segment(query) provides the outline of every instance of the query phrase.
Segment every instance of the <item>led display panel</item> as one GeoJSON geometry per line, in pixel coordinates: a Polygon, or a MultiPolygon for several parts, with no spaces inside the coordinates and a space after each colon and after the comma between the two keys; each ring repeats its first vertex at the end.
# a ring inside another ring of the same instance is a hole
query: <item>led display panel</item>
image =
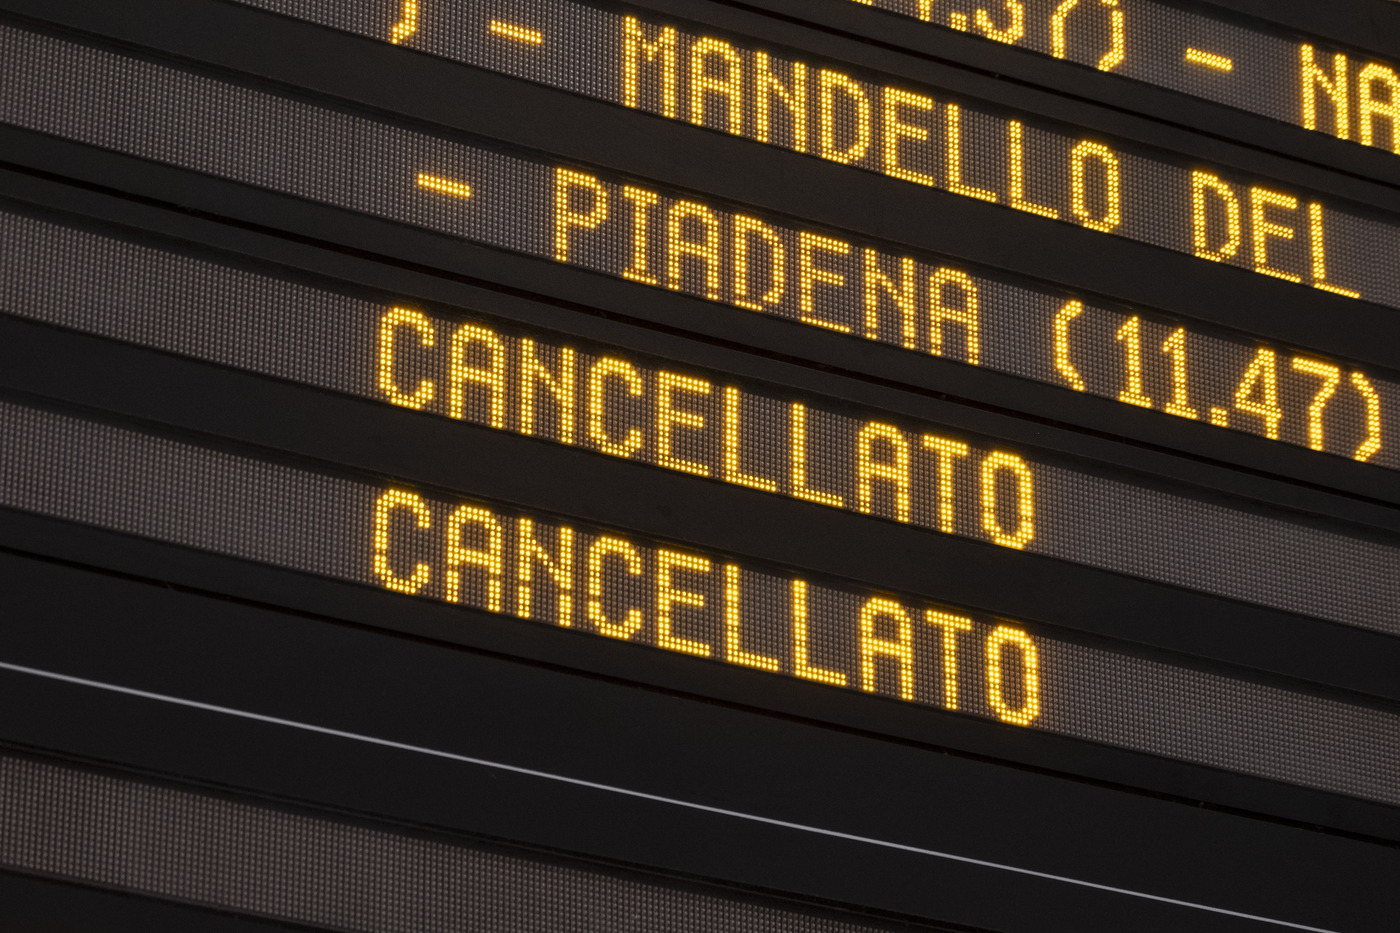
{"type": "Polygon", "coordinates": [[[939,27],[948,28],[1201,98],[1392,153],[1400,153],[1400,68],[1383,58],[1310,37],[1293,34],[1265,22],[1212,15],[1197,4],[1155,2],[1151,0],[849,0],[939,27]]]}
{"type": "Polygon", "coordinates": [[[1400,415],[1400,385],[1394,377],[1308,351],[1096,300],[1092,296],[808,226],[546,158],[506,154],[17,29],[2,29],[7,96],[0,100],[0,117],[12,123],[440,232],[797,322],[809,327],[969,363],[1129,405],[1396,469],[1400,455],[1385,437],[1400,415]]]}
{"type": "Polygon", "coordinates": [[[1314,194],[1106,136],[876,73],[854,73],[849,67],[676,25],[651,13],[612,12],[564,0],[484,0],[480,2],[413,3],[406,19],[396,2],[251,0],[255,5],[665,117],[957,195],[1254,271],[1264,276],[1400,308],[1400,274],[1391,258],[1400,250],[1400,224],[1394,216],[1328,201],[1314,194]]]}
{"type": "Polygon", "coordinates": [[[1201,491],[1177,482],[1151,481],[1086,460],[1015,448],[951,428],[783,390],[669,361],[477,316],[361,298],[185,257],[13,214],[0,214],[0,266],[7,283],[7,312],[387,403],[404,410],[517,433],[691,476],[977,541],[1400,636],[1400,550],[1394,536],[1201,491]]]}
{"type": "Polygon", "coordinates": [[[1386,803],[1400,803],[1400,714],[1384,705],[1127,650],[900,594],[862,591],[831,581],[486,501],[298,467],[13,402],[0,403],[0,505],[292,570],[363,584],[417,599],[470,607],[690,657],[883,698],[1386,803]]]}

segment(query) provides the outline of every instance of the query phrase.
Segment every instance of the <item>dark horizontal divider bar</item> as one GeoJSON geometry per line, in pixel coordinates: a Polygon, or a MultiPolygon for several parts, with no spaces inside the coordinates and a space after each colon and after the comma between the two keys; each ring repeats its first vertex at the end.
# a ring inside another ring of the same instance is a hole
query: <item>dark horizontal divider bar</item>
{"type": "MultiPolygon", "coordinates": [[[[985,764],[651,692],[351,629],[70,570],[36,570],[17,585],[50,611],[47,622],[23,626],[27,659],[63,658],[71,675],[684,801],[953,854],[985,857],[1014,850],[1018,867],[1331,930],[1385,930],[1394,849],[985,764]],[[838,791],[856,785],[872,791],[853,797],[838,791]],[[759,761],[768,780],[749,781],[759,761]]],[[[34,704],[35,715],[5,725],[6,741],[179,779],[405,824],[492,837],[807,897],[994,929],[1055,931],[1079,928],[1085,910],[1142,929],[1252,930],[1251,921],[919,855],[528,776],[512,777],[478,766],[4,671],[0,694],[34,704]],[[148,725],[136,743],[123,725],[138,717],[148,725]],[[888,877],[913,875],[917,885],[889,885],[888,877]],[[849,871],[853,858],[872,870],[849,871]]]]}

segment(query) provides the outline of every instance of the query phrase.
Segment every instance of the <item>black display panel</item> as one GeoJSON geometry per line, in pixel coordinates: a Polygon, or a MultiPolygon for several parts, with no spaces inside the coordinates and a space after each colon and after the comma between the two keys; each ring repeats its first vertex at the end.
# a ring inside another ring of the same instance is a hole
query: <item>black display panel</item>
{"type": "Polygon", "coordinates": [[[1400,452],[1385,441],[1400,416],[1400,382],[1392,375],[1315,353],[1146,311],[1107,304],[1087,295],[815,228],[550,159],[512,154],[447,139],[43,36],[8,29],[13,95],[0,103],[17,124],[433,230],[790,320],[832,333],[860,337],[1113,399],[1132,407],[1245,432],[1394,469],[1400,467],[1400,452]],[[57,107],[51,97],[57,83],[67,101],[57,107]],[[104,113],[96,123],[81,115],[104,113]]]}
{"type": "Polygon", "coordinates": [[[696,658],[1044,731],[1387,803],[1400,802],[1400,714],[1388,708],[1129,651],[899,594],[864,591],[784,570],[493,503],[310,470],[10,402],[0,404],[0,505],[313,574],[582,631],[696,658]]]}
{"type": "Polygon", "coordinates": [[[937,425],[739,380],[675,361],[645,357],[471,314],[422,309],[389,298],[378,303],[19,216],[0,213],[0,265],[10,290],[4,311],[383,402],[399,408],[530,436],[695,477],[697,495],[715,481],[979,541],[1394,635],[1400,631],[1400,580],[1393,572],[1400,546],[1391,536],[1336,522],[1321,522],[1237,498],[1208,496],[1181,483],[1153,482],[1079,458],[1057,457],[937,425]]]}
{"type": "Polygon", "coordinates": [[[1400,538],[1397,356],[1383,342],[1400,310],[1400,207],[1375,155],[1186,97],[1200,97],[1388,151],[1397,147],[1388,65],[1355,51],[1177,0],[829,0],[530,0],[127,0],[0,0],[0,533],[0,709],[0,927],[28,920],[19,901],[45,886],[67,885],[64,930],[264,927],[379,931],[444,929],[1083,930],[1369,933],[1392,927],[1400,847],[1400,538]],[[1026,55],[931,33],[965,27],[1026,55]]]}

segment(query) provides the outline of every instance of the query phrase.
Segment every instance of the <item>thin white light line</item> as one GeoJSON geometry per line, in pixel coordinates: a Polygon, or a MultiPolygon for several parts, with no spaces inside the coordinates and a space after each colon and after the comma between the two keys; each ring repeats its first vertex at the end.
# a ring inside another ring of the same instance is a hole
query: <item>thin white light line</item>
{"type": "Polygon", "coordinates": [[[1031,877],[1237,918],[1310,933],[1337,933],[1330,930],[1148,893],[930,849],[752,814],[459,754],[301,722],[4,662],[0,662],[0,669],[52,680],[185,707],[454,761],[757,823],[1031,877]]]}

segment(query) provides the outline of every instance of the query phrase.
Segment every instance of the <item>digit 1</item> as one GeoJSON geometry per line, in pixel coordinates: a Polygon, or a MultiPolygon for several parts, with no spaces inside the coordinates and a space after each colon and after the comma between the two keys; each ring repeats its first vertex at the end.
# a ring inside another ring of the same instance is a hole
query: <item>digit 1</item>
{"type": "Polygon", "coordinates": [[[1173,332],[1162,347],[1162,352],[1171,358],[1172,398],[1165,406],[1165,411],[1176,416],[1191,419],[1199,419],[1199,413],[1189,405],[1186,357],[1186,348],[1187,330],[1183,327],[1173,332]]]}
{"type": "Polygon", "coordinates": [[[1140,318],[1135,316],[1128,320],[1116,333],[1116,339],[1125,344],[1126,364],[1126,385],[1118,397],[1118,401],[1150,409],[1153,405],[1152,400],[1144,395],[1142,377],[1143,366],[1142,361],[1141,326],[1140,318]]]}

